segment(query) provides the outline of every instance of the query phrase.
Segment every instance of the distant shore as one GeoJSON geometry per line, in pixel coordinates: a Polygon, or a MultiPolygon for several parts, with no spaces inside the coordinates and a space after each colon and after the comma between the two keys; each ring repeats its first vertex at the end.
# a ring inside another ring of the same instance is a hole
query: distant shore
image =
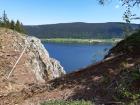
{"type": "Polygon", "coordinates": [[[53,38],[49,39],[41,39],[42,42],[47,42],[60,43],[79,43],[83,44],[81,43],[85,44],[83,43],[90,44],[103,43],[109,43],[114,44],[121,41],[123,39],[119,38],[105,39],[79,39],[65,38],[53,38]]]}

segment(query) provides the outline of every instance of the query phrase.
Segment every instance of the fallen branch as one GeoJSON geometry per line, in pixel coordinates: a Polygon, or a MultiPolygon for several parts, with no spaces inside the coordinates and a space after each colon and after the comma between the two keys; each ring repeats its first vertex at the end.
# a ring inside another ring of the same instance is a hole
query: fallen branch
{"type": "Polygon", "coordinates": [[[26,50],[27,46],[26,45],[18,59],[14,65],[12,69],[8,75],[7,78],[8,80],[14,70],[16,66],[22,57],[24,53],[26,50]]]}

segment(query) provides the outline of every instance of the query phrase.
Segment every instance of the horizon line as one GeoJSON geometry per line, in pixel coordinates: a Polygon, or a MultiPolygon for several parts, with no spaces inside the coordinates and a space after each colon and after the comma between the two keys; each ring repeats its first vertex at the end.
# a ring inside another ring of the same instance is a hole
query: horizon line
{"type": "MultiPolygon", "coordinates": [[[[113,21],[115,22],[94,22],[96,23],[92,22],[64,22],[56,23],[52,23],[46,24],[48,23],[40,24],[35,24],[31,25],[27,24],[23,24],[23,26],[38,26],[45,25],[49,25],[62,24],[75,23],[83,23],[87,24],[85,23],[89,24],[87,23],[92,24],[96,24],[109,23],[124,23],[128,24],[125,22],[121,22],[123,21],[117,22],[113,21]]],[[[131,24],[135,24],[139,25],[140,23],[129,23],[131,24]]]]}

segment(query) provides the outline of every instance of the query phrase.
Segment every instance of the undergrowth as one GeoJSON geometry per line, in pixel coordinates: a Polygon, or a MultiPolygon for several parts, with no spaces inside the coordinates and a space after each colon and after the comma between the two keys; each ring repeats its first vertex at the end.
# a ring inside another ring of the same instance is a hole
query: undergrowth
{"type": "Polygon", "coordinates": [[[140,100],[140,73],[139,68],[135,68],[137,69],[133,69],[129,71],[125,71],[121,74],[119,82],[118,80],[117,83],[118,84],[115,88],[117,95],[117,99],[120,101],[125,101],[123,102],[127,104],[125,105],[138,105],[138,101],[140,100]]]}

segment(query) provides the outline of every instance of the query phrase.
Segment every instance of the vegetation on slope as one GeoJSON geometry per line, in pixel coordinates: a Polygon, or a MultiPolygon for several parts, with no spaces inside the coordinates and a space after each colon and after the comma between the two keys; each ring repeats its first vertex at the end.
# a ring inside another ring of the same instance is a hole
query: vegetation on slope
{"type": "Polygon", "coordinates": [[[24,31],[22,23],[18,20],[16,22],[12,20],[10,21],[8,18],[6,13],[5,12],[4,10],[2,17],[0,17],[0,27],[2,27],[14,30],[21,33],[25,33],[25,29],[24,31]]]}
{"type": "Polygon", "coordinates": [[[134,33],[130,36],[129,36],[125,39],[119,43],[114,47],[110,50],[108,56],[110,56],[112,54],[116,55],[117,54],[125,53],[130,54],[140,54],[140,30],[134,33]]]}
{"type": "Polygon", "coordinates": [[[116,98],[118,101],[122,101],[128,105],[138,105],[138,103],[140,100],[140,76],[139,65],[137,65],[136,68],[130,69],[131,70],[126,70],[120,73],[119,77],[116,81],[117,84],[114,85],[116,86],[111,89],[115,89],[114,90],[116,94],[116,98]]]}
{"type": "Polygon", "coordinates": [[[106,57],[108,57],[113,55],[117,56],[116,55],[122,54],[127,56],[128,61],[124,60],[122,60],[124,61],[120,64],[128,68],[124,69],[122,68],[121,72],[118,75],[113,81],[113,82],[110,83],[110,88],[112,92],[113,90],[115,100],[120,101],[125,103],[125,105],[139,105],[140,101],[140,60],[137,61],[136,65],[133,64],[136,62],[130,62],[129,60],[133,58],[130,57],[136,56],[139,57],[140,55],[140,30],[139,30],[119,43],[114,47],[111,49],[109,53],[106,57]],[[130,65],[133,65],[133,68],[129,68],[130,65]]]}
{"type": "MultiPolygon", "coordinates": [[[[52,24],[46,25],[28,26],[24,26],[24,27],[26,31],[29,35],[35,36],[42,39],[45,38],[71,38],[88,39],[103,39],[118,38],[122,38],[123,36],[123,32],[125,31],[125,27],[129,24],[113,22],[105,23],[87,23],[77,22],[75,23],[68,23],[52,24]]],[[[131,24],[131,25],[132,28],[128,30],[132,30],[131,31],[136,29],[140,27],[140,25],[136,24],[131,24]]]]}
{"type": "Polygon", "coordinates": [[[79,39],[65,38],[53,38],[49,39],[42,39],[41,38],[42,42],[47,42],[60,43],[77,43],[90,44],[103,43],[112,43],[110,44],[116,43],[122,40],[123,39],[118,38],[106,39],[79,39]]]}

